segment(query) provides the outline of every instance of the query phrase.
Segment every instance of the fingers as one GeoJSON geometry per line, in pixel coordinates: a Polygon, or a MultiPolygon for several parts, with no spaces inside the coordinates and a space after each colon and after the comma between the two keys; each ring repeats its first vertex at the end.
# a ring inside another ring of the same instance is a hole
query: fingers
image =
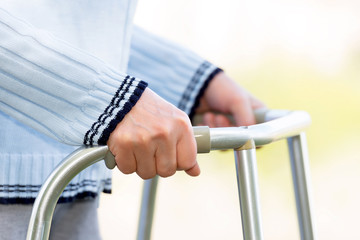
{"type": "Polygon", "coordinates": [[[130,174],[135,172],[144,179],[148,179],[154,177],[156,174],[156,168],[153,151],[154,147],[147,144],[147,141],[143,134],[128,134],[126,133],[122,134],[117,131],[117,139],[113,135],[111,141],[112,145],[108,144],[110,150],[115,156],[115,160],[118,168],[122,173],[126,174],[130,174]]]}
{"type": "MultiPolygon", "coordinates": [[[[231,114],[234,118],[236,126],[245,126],[252,125],[256,123],[253,111],[255,109],[265,107],[263,103],[251,95],[250,93],[240,86],[223,72],[219,73],[212,79],[200,100],[200,104],[196,111],[198,113],[211,112],[227,114],[231,114]]],[[[211,127],[229,127],[229,122],[222,116],[217,114],[215,115],[206,115],[205,124],[211,127]]]]}
{"type": "Polygon", "coordinates": [[[118,146],[116,150],[116,155],[115,159],[119,170],[125,174],[130,174],[136,172],[138,176],[144,179],[150,179],[157,175],[164,177],[168,177],[174,175],[177,169],[176,141],[172,137],[167,134],[158,134],[160,135],[151,137],[149,133],[139,133],[137,137],[135,133],[129,138],[125,137],[118,141],[118,146]]]}
{"type": "MultiPolygon", "coordinates": [[[[122,173],[127,174],[131,174],[137,171],[137,166],[136,159],[132,152],[125,150],[123,150],[119,149],[116,153],[115,158],[115,162],[116,160],[117,167],[122,173]]],[[[114,152],[115,152],[115,151],[111,151],[114,152]]]]}
{"type": "Polygon", "coordinates": [[[156,159],[156,171],[159,176],[164,177],[168,177],[174,175],[177,169],[176,148],[173,146],[177,143],[173,141],[167,141],[165,140],[169,137],[168,136],[163,138],[158,143],[158,148],[155,155],[156,159]]]}
{"type": "MultiPolygon", "coordinates": [[[[115,156],[115,160],[118,168],[123,174],[130,174],[136,172],[142,179],[150,179],[157,175],[164,177],[168,177],[174,175],[177,170],[187,170],[194,167],[196,164],[196,147],[194,137],[192,135],[183,137],[187,141],[180,141],[177,144],[177,138],[167,133],[158,134],[157,136],[151,136],[147,133],[136,134],[134,133],[129,137],[122,137],[118,139],[116,147],[109,147],[112,152],[115,156]],[[193,143],[195,146],[187,146],[193,143]]],[[[195,176],[199,174],[198,170],[194,169],[191,173],[195,176]]]]}
{"type": "Polygon", "coordinates": [[[117,167],[122,173],[126,174],[130,174],[136,172],[137,166],[135,157],[132,152],[127,150],[131,147],[132,147],[131,141],[130,141],[132,138],[130,134],[125,134],[121,135],[120,136],[119,131],[114,131],[111,135],[109,139],[107,144],[109,149],[114,156],[115,156],[115,160],[117,167]],[[122,144],[118,144],[121,143],[122,141],[122,144]]]}
{"type": "Polygon", "coordinates": [[[184,170],[188,175],[193,176],[198,176],[200,173],[200,169],[198,164],[196,160],[196,156],[197,152],[195,138],[194,139],[192,128],[189,127],[189,125],[183,126],[184,130],[182,131],[186,132],[179,141],[176,148],[177,152],[176,151],[177,159],[177,169],[180,170],[184,170]]]}
{"type": "Polygon", "coordinates": [[[149,179],[155,177],[157,173],[156,166],[156,161],[154,151],[155,146],[153,144],[149,144],[149,139],[144,139],[146,140],[141,140],[137,142],[135,142],[133,150],[136,162],[136,172],[141,178],[145,179],[149,179]]]}
{"type": "Polygon", "coordinates": [[[238,126],[247,126],[251,125],[256,124],[256,119],[254,113],[254,109],[264,108],[267,106],[266,105],[246,91],[242,90],[238,97],[234,100],[233,104],[231,104],[230,111],[234,117],[235,121],[238,126]]]}
{"type": "Polygon", "coordinates": [[[244,97],[239,100],[238,99],[237,104],[236,104],[230,108],[231,112],[234,117],[236,125],[241,126],[247,126],[255,124],[256,122],[252,107],[250,102],[250,98],[244,97]]]}
{"type": "Polygon", "coordinates": [[[187,170],[184,171],[190,176],[195,176],[193,177],[200,175],[200,168],[197,162],[196,163],[192,168],[191,168],[187,170]]]}
{"type": "Polygon", "coordinates": [[[217,114],[209,112],[208,112],[203,115],[203,117],[202,124],[208,126],[212,128],[219,127],[228,127],[232,126],[232,124],[231,122],[225,115],[221,114],[217,114]]]}
{"type": "Polygon", "coordinates": [[[255,97],[251,94],[249,93],[250,104],[251,104],[252,109],[266,108],[266,107],[265,103],[264,103],[255,97]]]}

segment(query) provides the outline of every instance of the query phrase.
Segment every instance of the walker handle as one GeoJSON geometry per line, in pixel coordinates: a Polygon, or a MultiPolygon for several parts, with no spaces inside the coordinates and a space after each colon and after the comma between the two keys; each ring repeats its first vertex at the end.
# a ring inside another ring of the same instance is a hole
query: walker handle
{"type": "MultiPolygon", "coordinates": [[[[207,126],[197,126],[193,127],[194,134],[197,146],[197,153],[209,153],[211,149],[210,132],[210,128],[207,126]]],[[[115,168],[116,164],[114,157],[114,155],[109,151],[108,151],[104,159],[106,166],[110,169],[111,169],[115,168]]],[[[259,109],[254,112],[256,120],[257,123],[261,123],[264,122],[266,114],[268,110],[264,108],[265,109],[259,109]]],[[[200,123],[203,116],[203,115],[199,114],[194,116],[193,121],[194,124],[200,123]]],[[[232,116],[228,116],[229,119],[232,119],[232,116]]]]}
{"type": "MultiPolygon", "coordinates": [[[[241,147],[248,140],[252,138],[257,146],[265,145],[274,141],[299,134],[305,128],[310,125],[311,120],[309,114],[303,111],[276,110],[272,110],[261,108],[254,111],[257,124],[250,126],[231,127],[223,128],[211,128],[204,126],[193,127],[194,134],[197,145],[197,153],[207,153],[211,150],[216,150],[235,149],[241,147]]],[[[109,169],[113,169],[116,165],[114,157],[109,150],[104,159],[106,165],[109,169]]],[[[194,122],[200,122],[201,115],[194,117],[194,122]]]]}

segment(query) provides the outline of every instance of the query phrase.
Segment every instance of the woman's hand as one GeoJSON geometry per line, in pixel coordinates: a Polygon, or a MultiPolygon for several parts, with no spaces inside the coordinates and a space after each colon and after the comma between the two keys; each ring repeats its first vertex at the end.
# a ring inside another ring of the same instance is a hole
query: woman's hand
{"type": "Polygon", "coordinates": [[[200,169],[196,160],[197,148],[190,120],[185,113],[163,99],[148,88],[143,92],[141,97],[132,109],[117,126],[110,136],[107,144],[115,159],[118,169],[125,174],[136,173],[143,179],[148,179],[153,177],[157,174],[163,177],[167,177],[173,175],[178,170],[183,170],[191,176],[196,176],[200,174],[200,169]]]}
{"type": "Polygon", "coordinates": [[[204,114],[203,120],[202,124],[211,127],[226,127],[231,126],[234,124],[238,126],[245,126],[252,125],[256,123],[253,111],[256,109],[265,107],[265,105],[240,86],[223,72],[220,72],[212,79],[203,96],[197,109],[196,113],[200,113],[204,114]],[[224,115],[230,115],[234,116],[235,123],[231,123],[229,119],[224,115]]]}

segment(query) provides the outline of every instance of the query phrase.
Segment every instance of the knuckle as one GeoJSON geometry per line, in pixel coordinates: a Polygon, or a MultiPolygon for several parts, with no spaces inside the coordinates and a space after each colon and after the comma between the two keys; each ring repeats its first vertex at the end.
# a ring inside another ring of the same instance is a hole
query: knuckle
{"type": "Polygon", "coordinates": [[[187,115],[184,117],[177,117],[176,121],[176,125],[175,127],[179,129],[181,129],[181,131],[190,131],[191,127],[191,125],[190,121],[187,116],[187,115]]]}
{"type": "Polygon", "coordinates": [[[123,165],[119,165],[117,166],[120,171],[124,174],[131,174],[135,172],[135,168],[127,167],[121,166],[123,165]]]}
{"type": "Polygon", "coordinates": [[[149,136],[149,134],[142,132],[144,133],[139,133],[139,135],[137,139],[137,143],[138,145],[147,146],[151,141],[151,136],[149,136]]]}
{"type": "Polygon", "coordinates": [[[135,172],[136,170],[136,166],[133,164],[125,164],[121,161],[116,161],[117,165],[117,167],[122,173],[127,174],[131,174],[135,172]]]}
{"type": "Polygon", "coordinates": [[[154,172],[143,172],[137,171],[138,176],[145,180],[150,179],[156,176],[156,173],[154,172]]]}
{"type": "Polygon", "coordinates": [[[159,126],[156,130],[154,137],[154,139],[166,140],[169,139],[169,135],[170,136],[172,131],[171,130],[167,125],[162,125],[164,126],[159,126]]]}
{"type": "Polygon", "coordinates": [[[120,136],[119,137],[118,143],[119,145],[120,146],[124,148],[128,148],[132,146],[133,144],[134,139],[132,135],[133,134],[127,133],[125,133],[120,136]]]}
{"type": "Polygon", "coordinates": [[[188,125],[189,121],[188,116],[186,113],[181,111],[181,113],[180,111],[177,117],[177,121],[180,123],[178,124],[188,125]]]}
{"type": "Polygon", "coordinates": [[[146,180],[154,178],[156,175],[157,174],[152,174],[150,175],[138,175],[144,180],[146,180]]]}
{"type": "Polygon", "coordinates": [[[140,146],[147,146],[151,140],[151,138],[148,133],[147,131],[137,131],[136,133],[132,135],[130,140],[128,141],[132,143],[130,144],[133,146],[139,147],[140,146]]]}
{"type": "Polygon", "coordinates": [[[168,168],[170,169],[164,169],[166,170],[160,169],[158,171],[158,175],[162,177],[169,177],[175,174],[176,173],[176,169],[170,168],[172,169],[168,168]]]}

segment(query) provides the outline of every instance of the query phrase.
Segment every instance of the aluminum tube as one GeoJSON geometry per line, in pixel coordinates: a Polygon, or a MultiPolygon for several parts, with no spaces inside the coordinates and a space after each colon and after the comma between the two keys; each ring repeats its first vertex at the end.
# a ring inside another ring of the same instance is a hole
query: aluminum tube
{"type": "Polygon", "coordinates": [[[243,236],[244,240],[259,240],[263,239],[263,235],[260,214],[260,206],[258,186],[257,165],[256,161],[255,146],[252,140],[251,140],[241,148],[234,151],[235,154],[237,178],[241,213],[242,220],[243,236]]]}
{"type": "Polygon", "coordinates": [[[309,184],[310,180],[309,169],[309,165],[306,140],[305,134],[301,133],[300,135],[288,138],[288,145],[290,157],[292,172],[294,187],[298,217],[299,226],[301,238],[303,240],[311,240],[315,239],[314,225],[312,215],[312,209],[309,184]]]}
{"type": "MultiPolygon", "coordinates": [[[[263,123],[245,127],[214,128],[210,129],[211,150],[234,149],[243,145],[247,140],[252,139],[255,141],[256,146],[265,145],[278,140],[297,135],[307,127],[310,125],[311,121],[309,114],[303,111],[284,112],[282,116],[280,111],[277,115],[274,111],[269,111],[267,115],[268,116],[277,118],[271,120],[263,123]]],[[[265,120],[269,120],[269,118],[265,118],[265,120]]]]}
{"type": "Polygon", "coordinates": [[[74,152],[62,161],[51,174],[43,185],[35,201],[32,212],[28,228],[27,236],[26,240],[39,240],[48,239],[50,230],[53,213],[57,202],[64,189],[67,185],[76,175],[87,167],[103,159],[108,151],[108,147],[104,146],[102,147],[82,148],[74,152]]]}
{"type": "Polygon", "coordinates": [[[151,236],[152,225],[153,219],[155,202],[156,198],[156,193],[159,176],[155,176],[154,178],[147,180],[144,181],[142,197],[140,213],[139,218],[138,230],[137,235],[137,240],[150,240],[151,236]]]}

